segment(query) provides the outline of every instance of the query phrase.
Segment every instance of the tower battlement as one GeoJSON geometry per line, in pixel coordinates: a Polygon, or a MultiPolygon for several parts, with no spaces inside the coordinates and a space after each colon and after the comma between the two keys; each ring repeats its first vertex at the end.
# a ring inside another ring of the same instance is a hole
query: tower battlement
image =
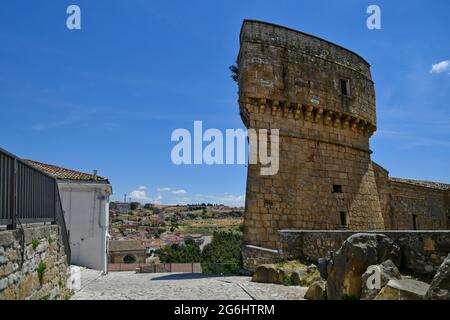
{"type": "Polygon", "coordinates": [[[296,120],[302,119],[344,129],[349,128],[369,136],[376,130],[375,91],[370,72],[370,65],[358,55],[346,49],[325,40],[294,30],[259,21],[245,20],[241,30],[238,61],[240,75],[239,80],[241,112],[244,122],[248,124],[248,114],[256,109],[264,111],[269,108],[273,116],[279,112],[286,118],[291,112],[296,120]]]}

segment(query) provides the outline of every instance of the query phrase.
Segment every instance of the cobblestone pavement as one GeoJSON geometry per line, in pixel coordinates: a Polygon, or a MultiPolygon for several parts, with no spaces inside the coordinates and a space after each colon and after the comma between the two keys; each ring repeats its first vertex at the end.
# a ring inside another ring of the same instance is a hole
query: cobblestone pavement
{"type": "Polygon", "coordinates": [[[111,272],[107,275],[102,275],[97,271],[83,269],[81,273],[81,289],[73,295],[72,300],[108,300],[112,299],[129,300],[172,300],[176,299],[187,300],[191,299],[206,300],[214,299],[223,300],[257,300],[266,299],[273,300],[302,299],[307,288],[293,286],[289,287],[281,285],[256,283],[250,282],[250,277],[235,276],[231,277],[207,276],[199,274],[169,273],[140,274],[133,272],[111,272]]]}

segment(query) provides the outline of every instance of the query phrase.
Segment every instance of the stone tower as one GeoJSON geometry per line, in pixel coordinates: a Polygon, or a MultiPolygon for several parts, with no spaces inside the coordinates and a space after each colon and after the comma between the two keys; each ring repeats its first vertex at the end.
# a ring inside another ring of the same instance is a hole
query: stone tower
{"type": "Polygon", "coordinates": [[[241,29],[238,61],[239,75],[239,101],[242,120],[249,129],[280,129],[279,172],[272,176],[260,176],[260,165],[249,165],[248,169],[244,226],[244,243],[275,249],[279,229],[305,229],[309,230],[332,229],[384,229],[384,225],[369,146],[369,139],[376,129],[376,114],[374,85],[371,79],[370,66],[362,57],[344,48],[319,38],[294,30],[264,22],[245,20],[241,29]]]}

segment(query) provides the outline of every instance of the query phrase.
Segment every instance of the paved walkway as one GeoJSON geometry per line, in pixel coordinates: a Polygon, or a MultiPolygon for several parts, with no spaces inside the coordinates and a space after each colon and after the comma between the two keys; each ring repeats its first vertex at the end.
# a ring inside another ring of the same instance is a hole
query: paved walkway
{"type": "Polygon", "coordinates": [[[102,275],[97,271],[83,269],[81,273],[81,290],[77,291],[71,299],[76,300],[107,300],[111,299],[128,300],[173,300],[177,299],[186,300],[196,299],[201,300],[217,299],[222,300],[257,300],[266,299],[273,300],[302,299],[307,288],[293,286],[289,287],[281,285],[256,283],[250,282],[250,277],[235,276],[231,277],[206,276],[201,274],[169,273],[140,274],[133,272],[111,272],[107,275],[102,275]]]}

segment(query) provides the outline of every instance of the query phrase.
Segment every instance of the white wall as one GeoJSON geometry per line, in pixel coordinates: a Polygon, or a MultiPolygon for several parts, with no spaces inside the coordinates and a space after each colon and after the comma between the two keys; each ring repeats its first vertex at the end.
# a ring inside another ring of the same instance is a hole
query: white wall
{"type": "Polygon", "coordinates": [[[107,184],[59,182],[58,183],[66,224],[70,234],[71,254],[71,263],[75,265],[84,266],[92,269],[101,270],[105,273],[107,272],[107,241],[109,218],[109,197],[111,193],[111,186],[107,184]]]}

